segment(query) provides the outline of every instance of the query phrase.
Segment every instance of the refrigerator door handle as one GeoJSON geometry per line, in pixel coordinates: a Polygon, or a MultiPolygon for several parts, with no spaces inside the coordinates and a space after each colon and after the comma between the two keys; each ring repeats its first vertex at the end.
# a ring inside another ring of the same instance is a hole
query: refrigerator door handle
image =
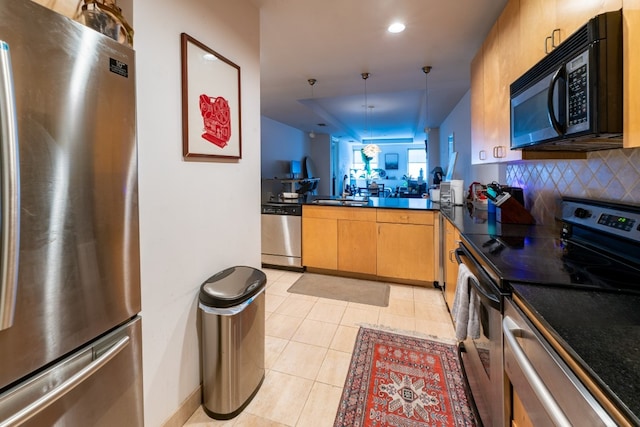
{"type": "Polygon", "coordinates": [[[13,325],[15,310],[15,304],[18,282],[18,274],[20,219],[20,184],[18,130],[16,112],[16,107],[9,45],[0,39],[0,171],[0,216],[1,220],[0,263],[0,330],[7,329],[13,325]]]}
{"type": "Polygon", "coordinates": [[[0,421],[0,427],[16,427],[26,422],[41,412],[71,391],[99,370],[122,351],[130,342],[130,336],[124,336],[96,359],[73,375],[68,379],[30,404],[18,411],[7,419],[0,421]]]}

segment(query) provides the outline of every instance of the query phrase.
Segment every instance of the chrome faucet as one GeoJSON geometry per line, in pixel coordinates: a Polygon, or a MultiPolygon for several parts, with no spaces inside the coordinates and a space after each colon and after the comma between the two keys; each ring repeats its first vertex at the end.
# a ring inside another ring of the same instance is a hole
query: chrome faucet
{"type": "Polygon", "coordinates": [[[347,186],[347,184],[346,184],[349,178],[348,175],[345,174],[343,178],[343,186],[342,197],[344,198],[348,196],[349,195],[346,190],[347,186]]]}

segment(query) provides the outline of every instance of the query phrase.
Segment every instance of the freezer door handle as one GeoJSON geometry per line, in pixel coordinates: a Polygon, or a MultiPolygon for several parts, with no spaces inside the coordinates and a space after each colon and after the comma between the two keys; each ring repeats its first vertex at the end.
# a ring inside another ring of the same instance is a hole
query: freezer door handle
{"type": "Polygon", "coordinates": [[[0,40],[0,184],[0,236],[0,330],[7,329],[13,325],[15,310],[15,301],[18,283],[18,271],[20,216],[20,185],[18,131],[12,69],[9,46],[6,42],[0,40]]]}
{"type": "Polygon", "coordinates": [[[124,336],[92,362],[80,370],[58,386],[17,412],[7,419],[0,421],[0,427],[16,427],[21,425],[41,412],[78,386],[84,381],[90,377],[126,348],[130,341],[130,336],[124,336]]]}

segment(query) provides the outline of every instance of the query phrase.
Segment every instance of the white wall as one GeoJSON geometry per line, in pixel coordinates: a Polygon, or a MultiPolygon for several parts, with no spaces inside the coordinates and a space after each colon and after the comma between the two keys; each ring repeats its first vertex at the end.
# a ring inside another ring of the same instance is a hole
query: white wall
{"type": "Polygon", "coordinates": [[[289,161],[294,160],[303,161],[304,157],[308,156],[310,151],[310,144],[308,136],[302,131],[263,116],[261,119],[261,174],[262,178],[285,178],[284,174],[289,172],[289,161]]]}
{"type": "Polygon", "coordinates": [[[135,49],[137,53],[137,80],[140,210],[145,425],[154,427],[161,425],[200,384],[197,296],[200,284],[212,274],[233,265],[260,266],[260,199],[259,10],[248,0],[222,1],[192,0],[136,0],[134,4],[135,49]],[[242,160],[237,161],[213,162],[186,162],[182,161],[180,35],[184,31],[241,67],[242,160]]]}
{"type": "Polygon", "coordinates": [[[454,136],[454,151],[458,152],[456,164],[454,170],[453,179],[462,179],[464,182],[465,192],[473,181],[477,181],[484,184],[494,181],[504,182],[506,166],[497,164],[471,165],[471,123],[470,100],[470,90],[466,93],[443,122],[440,127],[440,161],[443,168],[446,172],[449,160],[448,138],[452,133],[454,136]]]}
{"type": "Polygon", "coordinates": [[[324,195],[331,195],[332,170],[331,169],[331,137],[327,134],[316,134],[315,138],[311,140],[310,149],[310,156],[314,169],[313,174],[314,172],[315,177],[320,178],[317,194],[324,195]]]}

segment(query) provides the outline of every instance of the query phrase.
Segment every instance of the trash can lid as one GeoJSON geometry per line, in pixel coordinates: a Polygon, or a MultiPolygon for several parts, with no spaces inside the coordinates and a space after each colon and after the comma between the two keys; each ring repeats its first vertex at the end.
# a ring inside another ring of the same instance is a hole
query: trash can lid
{"type": "Polygon", "coordinates": [[[234,266],[226,269],[212,276],[201,285],[199,297],[200,302],[208,306],[216,308],[228,308],[242,303],[254,296],[263,289],[266,283],[266,274],[260,270],[246,266],[234,266]]]}

